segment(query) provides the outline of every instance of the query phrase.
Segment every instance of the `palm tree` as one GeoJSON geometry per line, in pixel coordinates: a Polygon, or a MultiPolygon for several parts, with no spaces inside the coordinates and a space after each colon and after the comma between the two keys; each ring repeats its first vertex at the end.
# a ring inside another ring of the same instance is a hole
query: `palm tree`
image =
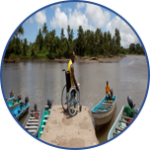
{"type": "Polygon", "coordinates": [[[84,46],[83,39],[83,34],[84,34],[82,26],[80,24],[78,31],[78,47],[79,45],[78,49],[78,53],[80,56],[84,53],[82,52],[83,50],[83,44],[84,46]]]}
{"type": "Polygon", "coordinates": [[[27,54],[27,47],[28,49],[27,40],[25,37],[23,45],[23,55],[26,56],[27,54]]]}
{"type": "Polygon", "coordinates": [[[39,31],[38,35],[36,39],[36,43],[39,47],[40,50],[42,50],[43,44],[43,37],[41,29],[39,29],[39,31]]]}
{"type": "Polygon", "coordinates": [[[108,42],[110,43],[111,39],[111,35],[109,31],[107,33],[108,42]]]}
{"type": "Polygon", "coordinates": [[[46,35],[48,32],[46,23],[44,23],[44,25],[42,29],[42,33],[46,35]]]}
{"type": "Polygon", "coordinates": [[[115,31],[115,41],[118,48],[119,48],[121,44],[120,45],[121,38],[119,30],[116,28],[115,31]]]}
{"type": "Polygon", "coordinates": [[[20,26],[16,32],[15,34],[16,38],[19,34],[19,36],[24,34],[24,30],[22,26],[20,26]]]}
{"type": "Polygon", "coordinates": [[[95,43],[95,35],[93,31],[91,31],[90,34],[90,52],[92,56],[94,54],[94,50],[93,50],[95,43]]]}
{"type": "Polygon", "coordinates": [[[20,43],[20,41],[18,37],[16,38],[15,39],[14,44],[15,54],[17,55],[21,54],[20,43]]]}
{"type": "Polygon", "coordinates": [[[65,37],[64,33],[64,29],[62,27],[61,32],[61,41],[63,41],[65,37]]]}
{"type": "Polygon", "coordinates": [[[69,24],[67,29],[68,35],[68,41],[70,41],[70,26],[69,24]]]}

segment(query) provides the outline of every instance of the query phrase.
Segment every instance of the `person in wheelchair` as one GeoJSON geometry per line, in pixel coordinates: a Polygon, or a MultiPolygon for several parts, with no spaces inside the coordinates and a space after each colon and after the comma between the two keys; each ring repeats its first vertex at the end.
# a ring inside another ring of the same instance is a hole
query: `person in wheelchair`
{"type": "Polygon", "coordinates": [[[77,114],[78,108],[79,105],[79,110],[81,113],[82,107],[82,105],[80,103],[80,92],[79,85],[81,84],[77,83],[75,76],[73,63],[75,62],[75,54],[74,50],[71,54],[71,58],[68,63],[68,65],[67,72],[64,68],[62,71],[65,71],[66,80],[66,84],[63,88],[62,92],[61,99],[62,106],[65,112],[68,111],[71,116],[75,116],[73,115],[77,114]],[[66,94],[63,92],[66,91],[66,94]]]}
{"type": "Polygon", "coordinates": [[[74,50],[71,54],[71,58],[68,64],[68,69],[67,70],[70,74],[70,80],[71,86],[70,84],[71,87],[75,85],[77,90],[79,91],[79,87],[76,81],[76,78],[75,77],[73,64],[75,61],[75,53],[74,50]]]}

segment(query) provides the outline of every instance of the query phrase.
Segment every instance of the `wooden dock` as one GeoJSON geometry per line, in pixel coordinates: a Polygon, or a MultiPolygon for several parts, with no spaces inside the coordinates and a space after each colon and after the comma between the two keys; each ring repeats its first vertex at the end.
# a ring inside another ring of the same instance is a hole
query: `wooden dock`
{"type": "Polygon", "coordinates": [[[64,147],[73,148],[77,148],[93,146],[99,144],[99,142],[96,136],[96,135],[93,123],[92,124],[92,119],[89,112],[89,108],[84,106],[82,106],[82,112],[78,112],[76,116],[72,117],[67,113],[64,113],[64,112],[61,106],[55,104],[51,110],[50,115],[44,129],[42,134],[41,139],[42,140],[48,143],[59,146],[64,147]]]}

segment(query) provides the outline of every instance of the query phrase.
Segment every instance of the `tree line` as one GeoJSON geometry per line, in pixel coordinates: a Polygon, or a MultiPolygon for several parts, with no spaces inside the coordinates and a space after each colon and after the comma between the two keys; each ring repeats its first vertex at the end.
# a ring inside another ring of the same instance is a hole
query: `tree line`
{"type": "Polygon", "coordinates": [[[131,43],[129,47],[130,48],[124,48],[121,44],[121,39],[120,32],[116,27],[115,32],[113,36],[109,31],[103,33],[98,27],[95,32],[90,30],[88,30],[84,31],[82,27],[83,26],[79,26],[78,31],[77,38],[74,39],[74,37],[73,28],[72,30],[68,24],[67,31],[67,37],[65,37],[64,30],[62,27],[60,37],[56,36],[56,32],[55,30],[49,31],[48,30],[46,23],[44,23],[43,27],[39,29],[38,35],[36,37],[35,42],[31,43],[28,43],[27,39],[22,40],[21,41],[20,36],[24,34],[24,30],[22,26],[18,29],[10,41],[5,54],[5,58],[18,58],[16,57],[23,58],[47,58],[51,59],[58,58],[63,58],[61,57],[69,58],[72,51],[73,50],[74,50],[77,56],[84,57],[88,56],[103,57],[107,57],[110,55],[118,55],[133,54],[131,53],[138,54],[144,54],[144,52],[143,48],[139,43],[137,44],[131,43]]]}

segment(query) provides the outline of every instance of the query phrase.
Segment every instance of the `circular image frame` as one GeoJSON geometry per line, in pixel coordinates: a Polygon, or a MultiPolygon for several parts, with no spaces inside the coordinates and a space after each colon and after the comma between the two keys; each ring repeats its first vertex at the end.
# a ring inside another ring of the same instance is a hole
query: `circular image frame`
{"type": "MultiPolygon", "coordinates": [[[[0,27],[1,25],[0,34],[0,50],[1,56],[0,54],[1,79],[2,79],[2,71],[4,56],[8,45],[12,37],[20,26],[28,19],[33,15],[39,11],[47,7],[57,4],[61,3],[74,2],[82,2],[80,1],[60,0],[58,1],[39,1],[35,2],[25,1],[19,2],[15,1],[9,2],[0,2],[1,12],[0,10],[1,17],[0,15],[1,20],[0,27]],[[5,16],[12,18],[17,17],[21,19],[13,24],[10,18],[9,23],[5,23],[5,16]],[[19,13],[17,12],[21,13],[19,15],[15,15],[19,13]]],[[[46,150],[51,149],[67,149],[69,148],[60,147],[47,143],[35,137],[31,134],[26,131],[24,127],[20,124],[12,114],[9,108],[5,99],[5,95],[4,93],[2,80],[1,80],[0,85],[0,146],[1,149],[28,149],[46,150]]],[[[81,0],[83,2],[97,5],[107,9],[114,13],[124,20],[131,28],[135,33],[139,39],[144,49],[145,55],[147,62],[148,72],[149,70],[149,56],[150,54],[149,49],[150,45],[148,43],[150,36],[150,31],[148,19],[150,15],[149,8],[150,2],[146,1],[135,1],[133,2],[128,0],[123,2],[115,0],[112,1],[108,0],[103,1],[93,0],[81,0]],[[136,22],[127,18],[139,18],[136,22]],[[147,18],[145,20],[142,18],[147,18]]],[[[142,147],[146,148],[150,148],[149,140],[150,118],[149,120],[150,112],[149,106],[150,104],[150,97],[149,84],[148,84],[144,100],[139,112],[131,124],[118,135],[112,139],[96,146],[88,147],[85,149],[98,149],[102,148],[107,149],[130,149],[134,147],[135,149],[139,149],[142,147]]]]}

